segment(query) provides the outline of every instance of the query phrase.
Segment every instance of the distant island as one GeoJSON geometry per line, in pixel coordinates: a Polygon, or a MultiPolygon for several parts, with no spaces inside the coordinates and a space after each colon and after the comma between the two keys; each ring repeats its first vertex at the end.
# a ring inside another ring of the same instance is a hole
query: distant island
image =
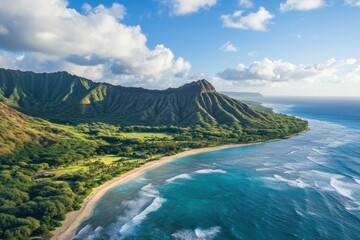
{"type": "Polygon", "coordinates": [[[307,122],[294,117],[256,109],[240,101],[220,93],[205,79],[189,83],[181,87],[162,90],[149,90],[141,88],[130,88],[103,83],[99,83],[64,72],[48,73],[37,73],[0,69],[0,218],[1,224],[0,239],[29,239],[39,235],[46,240],[52,237],[51,233],[66,217],[66,213],[80,209],[84,200],[89,196],[94,188],[147,163],[192,149],[232,144],[257,143],[291,137],[304,131],[308,128],[307,122]]]}

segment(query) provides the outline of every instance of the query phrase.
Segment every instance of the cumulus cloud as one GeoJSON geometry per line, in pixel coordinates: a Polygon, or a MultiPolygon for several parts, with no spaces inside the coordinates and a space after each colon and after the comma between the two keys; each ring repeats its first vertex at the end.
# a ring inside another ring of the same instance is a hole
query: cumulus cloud
{"type": "Polygon", "coordinates": [[[228,41],[220,47],[220,50],[224,52],[237,52],[237,47],[236,47],[229,41],[228,41]]]}
{"type": "Polygon", "coordinates": [[[243,15],[243,11],[241,10],[236,11],[230,15],[222,15],[221,18],[223,21],[223,25],[224,27],[240,29],[245,29],[257,31],[266,31],[268,24],[270,24],[270,20],[274,18],[274,16],[263,7],[260,7],[258,11],[259,12],[254,12],[247,15],[243,15]]]}
{"type": "Polygon", "coordinates": [[[176,58],[171,50],[160,44],[153,49],[147,48],[147,37],[143,34],[140,26],[127,26],[119,21],[125,17],[126,11],[123,5],[114,2],[109,8],[102,5],[93,7],[88,4],[83,5],[83,14],[68,7],[68,2],[64,0],[1,0],[0,5],[0,47],[7,51],[24,54],[23,59],[12,59],[19,68],[40,71],[65,70],[91,78],[102,80],[110,73],[114,75],[133,75],[137,77],[142,76],[157,78],[161,75],[174,74],[189,71],[190,63],[181,58],[176,58]]]}
{"type": "Polygon", "coordinates": [[[239,0],[239,6],[247,8],[249,8],[253,7],[253,3],[252,0],[239,0]]]}
{"type": "Polygon", "coordinates": [[[216,5],[217,1],[218,0],[162,0],[162,2],[170,6],[171,10],[174,15],[185,15],[195,13],[202,9],[206,9],[216,5]]]}
{"type": "Polygon", "coordinates": [[[281,3],[280,6],[280,10],[284,12],[287,11],[295,10],[306,11],[317,9],[322,7],[325,6],[326,2],[326,0],[286,0],[286,1],[281,3]]]}
{"type": "Polygon", "coordinates": [[[235,68],[228,68],[216,75],[221,78],[221,79],[258,85],[276,84],[293,81],[305,81],[309,82],[316,81],[341,81],[342,77],[347,76],[349,80],[351,75],[355,79],[356,75],[358,80],[360,77],[354,69],[347,69],[350,68],[354,68],[357,59],[351,58],[343,60],[328,59],[325,63],[309,65],[298,65],[280,60],[271,60],[265,57],[263,60],[254,62],[248,66],[239,63],[235,68]]]}
{"type": "Polygon", "coordinates": [[[345,4],[346,4],[353,7],[360,7],[360,0],[345,0],[345,4]]]}

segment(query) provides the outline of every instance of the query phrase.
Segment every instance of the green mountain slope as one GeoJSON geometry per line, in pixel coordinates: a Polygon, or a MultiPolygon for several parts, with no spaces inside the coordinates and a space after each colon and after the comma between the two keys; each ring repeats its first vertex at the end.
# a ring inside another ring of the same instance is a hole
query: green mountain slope
{"type": "Polygon", "coordinates": [[[264,113],[254,111],[245,104],[217,92],[211,84],[205,80],[190,83],[178,88],[163,90],[148,90],[140,88],[129,88],[102,83],[98,83],[63,72],[51,73],[38,73],[0,69],[0,100],[29,115],[44,118],[48,120],[73,123],[98,121],[126,125],[176,125],[180,126],[203,125],[216,125],[220,124],[244,126],[272,120],[269,116],[264,113]]]}
{"type": "Polygon", "coordinates": [[[96,146],[96,142],[86,138],[86,136],[76,131],[75,127],[55,124],[42,119],[36,118],[23,114],[1,102],[0,103],[0,164],[6,163],[10,164],[21,161],[32,163],[45,162],[45,159],[50,164],[58,164],[72,161],[94,153],[94,146],[96,146]],[[66,156],[66,160],[64,153],[69,153],[73,156],[66,156]],[[22,158],[22,155],[27,157],[22,158]]]}

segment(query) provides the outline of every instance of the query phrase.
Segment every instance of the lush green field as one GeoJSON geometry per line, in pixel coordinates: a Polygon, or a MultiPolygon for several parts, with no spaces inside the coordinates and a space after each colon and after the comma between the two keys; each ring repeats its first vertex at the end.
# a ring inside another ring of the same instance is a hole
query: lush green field
{"type": "Polygon", "coordinates": [[[169,135],[165,133],[154,133],[148,132],[150,133],[144,132],[130,132],[128,133],[123,133],[123,135],[127,138],[136,138],[140,139],[151,138],[157,137],[158,138],[171,138],[171,135],[169,135]]]}

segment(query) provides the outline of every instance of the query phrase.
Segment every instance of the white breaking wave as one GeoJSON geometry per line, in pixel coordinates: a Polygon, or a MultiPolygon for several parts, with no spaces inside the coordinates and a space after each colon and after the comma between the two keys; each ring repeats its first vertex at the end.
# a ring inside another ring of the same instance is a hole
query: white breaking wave
{"type": "Polygon", "coordinates": [[[316,164],[323,165],[327,163],[326,159],[320,157],[317,155],[311,154],[306,157],[309,161],[310,161],[316,164]]]}
{"type": "Polygon", "coordinates": [[[360,179],[358,179],[354,178],[355,182],[359,184],[360,186],[360,179]]]}
{"type": "Polygon", "coordinates": [[[221,230],[221,227],[217,226],[215,227],[211,227],[206,229],[198,228],[194,229],[196,230],[188,230],[190,229],[181,230],[172,234],[172,235],[175,239],[182,240],[210,240],[214,238],[221,230]]]}
{"type": "Polygon", "coordinates": [[[122,226],[119,232],[122,235],[126,235],[132,232],[134,228],[138,225],[146,218],[149,213],[156,212],[162,205],[162,204],[167,200],[160,197],[156,197],[150,205],[141,212],[134,217],[129,221],[122,226]]]}
{"type": "Polygon", "coordinates": [[[289,154],[289,155],[293,154],[297,152],[297,150],[293,150],[287,154],[289,154]]]}
{"type": "Polygon", "coordinates": [[[196,171],[196,173],[203,174],[219,173],[227,173],[226,171],[219,169],[204,169],[196,171]]]}
{"type": "Polygon", "coordinates": [[[141,190],[140,194],[150,197],[156,197],[159,193],[157,189],[155,188],[154,187],[150,182],[148,185],[144,186],[141,190]]]}
{"type": "Polygon", "coordinates": [[[97,239],[101,237],[101,233],[103,229],[103,228],[99,226],[94,231],[92,225],[87,224],[84,228],[81,229],[77,235],[72,238],[73,239],[91,240],[97,239]]]}
{"type": "Polygon", "coordinates": [[[257,168],[254,170],[259,171],[271,171],[275,169],[271,168],[257,168]]]}
{"type": "Polygon", "coordinates": [[[299,178],[295,180],[293,180],[287,179],[279,175],[275,174],[274,177],[276,179],[287,183],[288,185],[296,187],[303,188],[309,187],[309,184],[308,184],[304,182],[300,179],[299,178]]]}
{"type": "Polygon", "coordinates": [[[318,148],[314,148],[316,147],[312,148],[312,150],[318,154],[322,155],[326,154],[326,151],[322,149],[318,148]]]}
{"type": "Polygon", "coordinates": [[[353,200],[352,193],[353,192],[349,189],[345,187],[347,187],[350,185],[338,180],[344,178],[341,176],[332,176],[330,181],[330,185],[341,195],[353,200]]]}
{"type": "Polygon", "coordinates": [[[179,179],[191,179],[191,176],[188,174],[182,174],[178,175],[174,177],[167,179],[166,182],[171,183],[179,179]]]}

